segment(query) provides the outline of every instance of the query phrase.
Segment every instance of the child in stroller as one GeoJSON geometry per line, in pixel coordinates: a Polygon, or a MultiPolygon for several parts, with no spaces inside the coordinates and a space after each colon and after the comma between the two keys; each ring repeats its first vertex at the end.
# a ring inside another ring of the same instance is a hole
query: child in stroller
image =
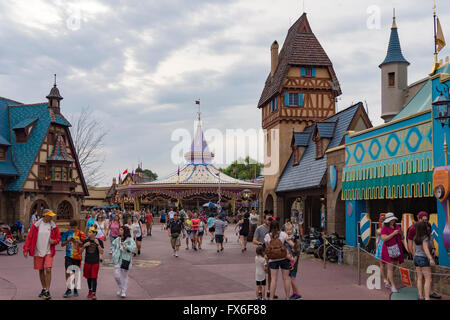
{"type": "Polygon", "coordinates": [[[4,224],[0,224],[0,252],[7,251],[7,255],[12,255],[17,254],[18,250],[18,247],[10,230],[9,226],[4,224]]]}

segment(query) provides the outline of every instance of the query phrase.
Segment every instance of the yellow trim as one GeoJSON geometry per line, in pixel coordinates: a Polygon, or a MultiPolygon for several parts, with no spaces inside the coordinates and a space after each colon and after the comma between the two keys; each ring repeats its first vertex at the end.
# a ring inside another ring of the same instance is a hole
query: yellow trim
{"type": "MultiPolygon", "coordinates": [[[[352,131],[348,131],[345,133],[349,135],[349,137],[353,137],[369,132],[385,127],[391,125],[416,117],[418,117],[424,114],[429,113],[433,110],[429,109],[418,113],[411,115],[407,117],[403,118],[383,124],[380,125],[376,127],[374,127],[360,131],[356,132],[352,131]]],[[[398,129],[387,132],[368,138],[361,140],[357,141],[360,142],[370,139],[393,132],[405,129],[410,127],[415,126],[429,122],[433,122],[432,121],[431,119],[419,123],[398,129]]],[[[354,142],[350,143],[345,145],[349,145],[357,142],[354,142]]]]}
{"type": "Polygon", "coordinates": [[[325,152],[325,153],[329,153],[343,149],[345,149],[345,144],[337,147],[335,147],[330,149],[325,152]]]}

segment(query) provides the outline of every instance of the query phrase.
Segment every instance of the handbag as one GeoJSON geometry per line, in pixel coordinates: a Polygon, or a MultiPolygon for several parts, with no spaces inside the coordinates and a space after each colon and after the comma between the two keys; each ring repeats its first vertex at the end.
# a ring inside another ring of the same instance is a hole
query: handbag
{"type": "Polygon", "coordinates": [[[398,245],[399,244],[394,244],[396,245],[388,246],[387,245],[388,253],[389,257],[392,258],[398,258],[401,254],[400,249],[398,245]]]}
{"type": "Polygon", "coordinates": [[[122,262],[120,268],[125,270],[129,270],[130,261],[129,261],[122,259],[122,262]]]}

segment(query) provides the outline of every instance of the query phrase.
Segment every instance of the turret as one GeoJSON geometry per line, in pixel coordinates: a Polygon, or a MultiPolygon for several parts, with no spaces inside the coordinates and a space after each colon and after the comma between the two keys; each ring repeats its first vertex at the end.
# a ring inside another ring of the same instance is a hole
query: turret
{"type": "Polygon", "coordinates": [[[60,102],[63,98],[60,94],[58,87],[57,89],[56,80],[56,75],[55,73],[55,78],[54,85],[49,94],[46,98],[48,99],[48,108],[52,109],[56,114],[60,114],[60,102]]]}
{"type": "Polygon", "coordinates": [[[274,41],[272,45],[271,46],[271,74],[270,72],[271,77],[273,76],[276,70],[278,65],[279,53],[279,46],[277,41],[274,41]]]}
{"type": "Polygon", "coordinates": [[[394,14],[391,30],[390,39],[386,57],[380,65],[381,73],[381,79],[382,109],[381,116],[385,122],[389,122],[403,107],[405,102],[405,97],[408,84],[407,70],[409,63],[404,57],[401,49],[395,15],[394,14]]]}

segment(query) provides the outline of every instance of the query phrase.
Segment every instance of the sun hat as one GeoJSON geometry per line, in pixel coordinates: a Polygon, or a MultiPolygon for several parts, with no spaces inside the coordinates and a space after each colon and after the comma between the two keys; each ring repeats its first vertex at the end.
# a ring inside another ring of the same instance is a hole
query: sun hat
{"type": "Polygon", "coordinates": [[[397,220],[399,219],[395,217],[394,213],[390,212],[386,214],[385,218],[384,223],[387,224],[391,221],[393,220],[397,220]]]}
{"type": "Polygon", "coordinates": [[[52,211],[48,209],[45,209],[43,212],[43,216],[56,216],[56,214],[52,211]]]}

